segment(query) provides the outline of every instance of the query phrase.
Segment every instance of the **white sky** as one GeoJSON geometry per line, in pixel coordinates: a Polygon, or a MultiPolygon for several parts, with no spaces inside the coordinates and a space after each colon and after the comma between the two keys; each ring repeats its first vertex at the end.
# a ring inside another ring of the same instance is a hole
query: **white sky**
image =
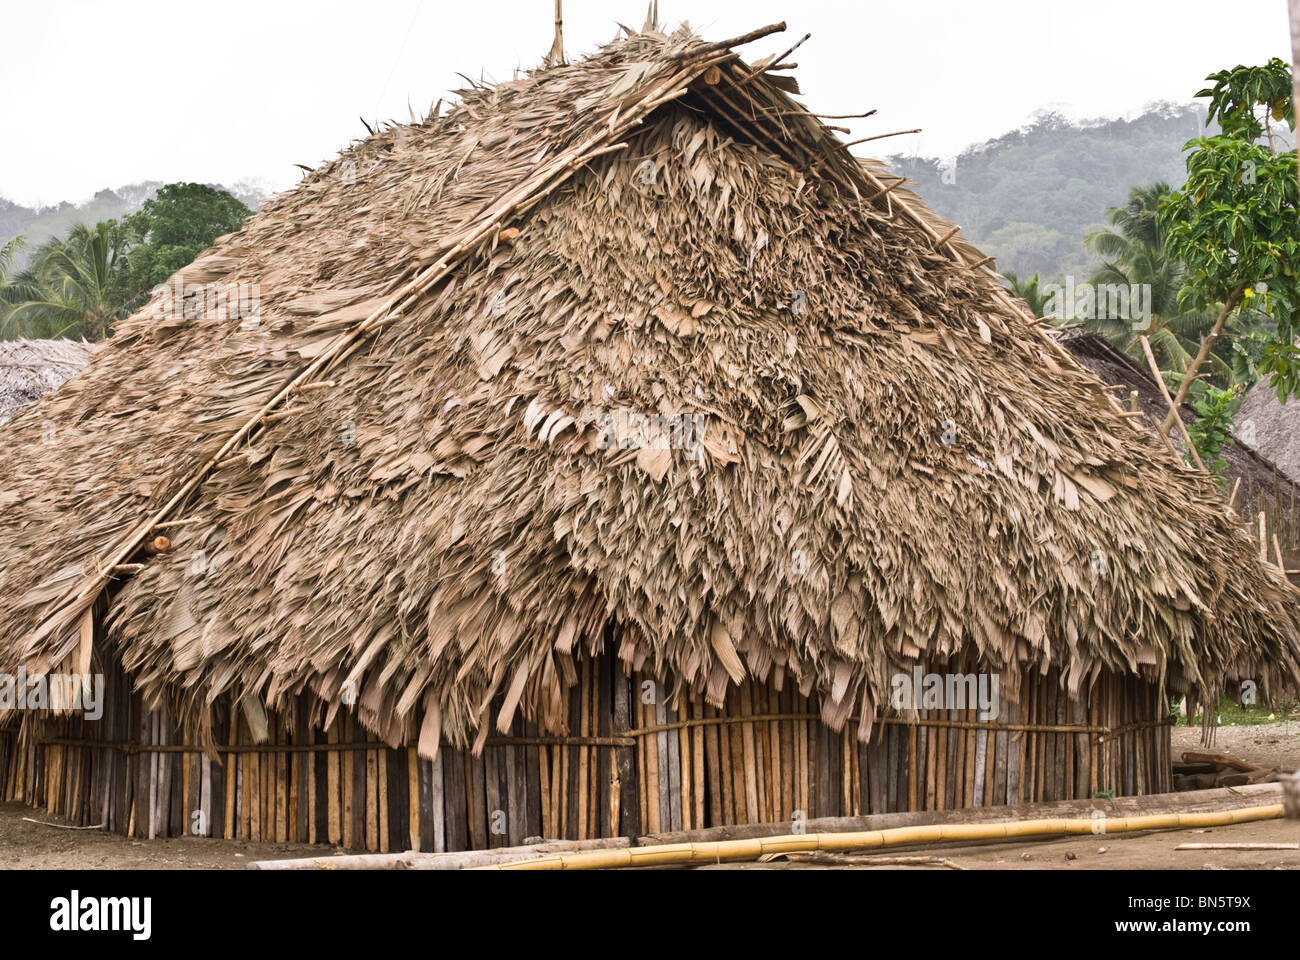
{"type": "MultiPolygon", "coordinates": [[[[0,194],[26,204],[85,199],[98,189],[142,180],[224,182],[259,177],[282,189],[300,176],[293,163],[315,166],[364,133],[357,116],[406,119],[408,97],[418,116],[449,89],[465,85],[455,73],[504,79],[540,60],[552,40],[552,0],[365,0],[224,0],[200,3],[171,0],[3,0],[0,4],[0,128],[9,131],[0,150],[0,194]]],[[[724,39],[785,18],[790,29],[745,48],[747,60],[783,50],[807,31],[814,35],[795,55],[805,103],[824,113],[851,113],[877,107],[877,116],[853,123],[853,138],[917,127],[925,132],[871,144],[880,152],[951,156],[965,146],[1015,129],[1044,107],[1078,117],[1132,115],[1154,100],[1190,101],[1207,72],[1290,54],[1285,0],[867,0],[660,0],[661,20],[688,20],[709,39],[724,39]]],[[[646,0],[564,0],[565,38],[570,57],[614,37],[616,19],[638,29],[645,18],[646,0]]]]}

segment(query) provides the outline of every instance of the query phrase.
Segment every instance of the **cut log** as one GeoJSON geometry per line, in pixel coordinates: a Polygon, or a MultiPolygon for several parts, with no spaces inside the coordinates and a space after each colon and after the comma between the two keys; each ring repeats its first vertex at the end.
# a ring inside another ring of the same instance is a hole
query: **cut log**
{"type": "Polygon", "coordinates": [[[1263,768],[1223,754],[1189,752],[1183,752],[1182,758],[1185,763],[1200,764],[1212,764],[1218,769],[1228,768],[1248,773],[1259,771],[1263,768]]]}

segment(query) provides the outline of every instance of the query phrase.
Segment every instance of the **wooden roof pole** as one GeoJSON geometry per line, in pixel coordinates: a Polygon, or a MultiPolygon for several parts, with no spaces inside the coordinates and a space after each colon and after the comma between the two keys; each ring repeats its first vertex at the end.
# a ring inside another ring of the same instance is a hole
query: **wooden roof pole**
{"type": "Polygon", "coordinates": [[[775,33],[782,32],[788,27],[785,22],[781,21],[733,38],[686,49],[677,54],[672,58],[677,60],[693,59],[749,43],[775,33]]]}
{"type": "Polygon", "coordinates": [[[556,65],[565,65],[563,34],[562,0],[555,0],[554,26],[555,30],[553,45],[547,59],[549,63],[556,65]]]}
{"type": "MultiPolygon", "coordinates": [[[[1177,415],[1177,408],[1163,380],[1147,336],[1143,335],[1140,339],[1148,364],[1158,387],[1170,410],[1174,412],[1176,420],[1179,426],[1188,449],[1195,460],[1202,473],[1207,472],[1205,467],[1188,433],[1186,426],[1181,417],[1177,415]]],[[[1159,433],[1163,440],[1173,449],[1167,434],[1159,433]]]]}
{"type": "MultiPolygon", "coordinates": [[[[1291,40],[1293,64],[1293,105],[1300,109],[1300,0],[1290,0],[1289,5],[1291,40]]],[[[1300,169],[1297,174],[1300,176],[1300,169]]]]}

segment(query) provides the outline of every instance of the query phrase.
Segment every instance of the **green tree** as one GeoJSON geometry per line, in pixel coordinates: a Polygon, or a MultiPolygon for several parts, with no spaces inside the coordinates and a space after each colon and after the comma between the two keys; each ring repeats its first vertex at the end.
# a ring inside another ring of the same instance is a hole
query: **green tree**
{"type": "Polygon", "coordinates": [[[1274,57],[1261,67],[1239,66],[1212,74],[1205,79],[1215,82],[1213,86],[1199,91],[1195,96],[1210,98],[1209,118],[1217,119],[1224,134],[1253,143],[1265,136],[1272,154],[1277,152],[1272,124],[1285,122],[1294,131],[1293,79],[1290,66],[1282,59],[1274,57]]]}
{"type": "MultiPolygon", "coordinates": [[[[1093,231],[1085,236],[1084,246],[1104,261],[1089,281],[1098,292],[1112,286],[1138,291],[1145,316],[1114,314],[1100,308],[1104,299],[1099,295],[1097,313],[1085,321],[1085,327],[1105,336],[1117,347],[1141,359],[1140,335],[1147,336],[1163,369],[1179,373],[1186,369],[1198,341],[1213,325],[1213,315],[1203,310],[1182,310],[1178,299],[1184,280],[1185,266],[1167,249],[1165,233],[1158,221],[1159,206],[1171,191],[1167,183],[1160,181],[1131,189],[1125,206],[1108,208],[1105,215],[1112,228],[1093,231]]],[[[1214,356],[1209,360],[1213,371],[1228,383],[1232,382],[1231,356],[1214,356]]]]}
{"type": "Polygon", "coordinates": [[[1207,470],[1215,476],[1216,482],[1222,482],[1221,474],[1228,462],[1221,454],[1222,449],[1231,439],[1233,428],[1233,416],[1237,407],[1237,388],[1223,389],[1207,387],[1202,397],[1198,398],[1193,405],[1199,416],[1189,428],[1189,436],[1207,470]]]}
{"type": "Polygon", "coordinates": [[[124,224],[133,245],[128,257],[130,263],[131,307],[137,306],[146,299],[149,291],[189,264],[219,236],[238,230],[251,213],[248,207],[227,192],[197,183],[172,183],[164,186],[135,213],[125,218],[124,224]]]}
{"type": "Polygon", "coordinates": [[[107,336],[114,321],[130,314],[147,300],[150,290],[190,263],[220,235],[239,229],[251,211],[229,193],[198,184],[179,183],[166,185],[125,221],[104,220],[92,228],[76,224],[65,238],[51,240],[37,249],[28,268],[13,278],[6,278],[18,244],[7,244],[0,255],[0,335],[49,337],[74,336],[95,340],[107,336]]]}
{"type": "MultiPolygon", "coordinates": [[[[1277,325],[1263,351],[1260,372],[1273,374],[1271,382],[1282,400],[1300,388],[1300,353],[1294,345],[1300,325],[1300,196],[1294,151],[1279,154],[1255,141],[1270,121],[1255,116],[1260,108],[1294,126],[1290,69],[1278,59],[1261,68],[1239,67],[1210,76],[1215,85],[1198,94],[1211,97],[1210,119],[1217,119],[1224,132],[1188,142],[1187,183],[1160,206],[1158,218],[1169,250],[1187,268],[1178,301],[1184,308],[1217,309],[1217,318],[1188,368],[1175,400],[1175,407],[1183,402],[1230,316],[1244,303],[1271,315],[1277,325]]],[[[1160,427],[1165,435],[1174,424],[1172,410],[1160,427]]]]}

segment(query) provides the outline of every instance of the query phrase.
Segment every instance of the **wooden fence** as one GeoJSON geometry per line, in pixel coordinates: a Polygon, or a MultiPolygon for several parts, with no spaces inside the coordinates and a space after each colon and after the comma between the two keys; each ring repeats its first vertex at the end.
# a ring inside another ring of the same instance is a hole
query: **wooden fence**
{"type": "Polygon", "coordinates": [[[341,712],[328,729],[311,729],[304,706],[293,717],[269,714],[270,743],[254,744],[245,720],[228,712],[214,723],[217,759],[180,740],[165,710],[147,710],[121,673],[106,676],[106,708],[102,719],[33,719],[25,728],[0,731],[0,794],[81,823],[136,837],[193,835],[273,842],[329,843],[357,850],[456,850],[518,845],[530,837],[582,839],[764,822],[796,824],[800,819],[1083,798],[1111,790],[1117,797],[1172,790],[1168,717],[1154,686],[1139,678],[1102,674],[1082,703],[1068,700],[1055,673],[1025,677],[1020,703],[1004,702],[996,722],[980,723],[975,710],[921,710],[912,723],[891,715],[879,718],[870,744],[857,742],[855,719],[838,735],[819,721],[816,699],[751,681],[731,689],[725,709],[714,709],[700,697],[676,699],[650,676],[624,676],[611,657],[579,663],[579,682],[570,695],[569,733],[564,737],[541,736],[534,725],[518,719],[508,737],[492,737],[480,755],[444,746],[435,761],[417,758],[414,748],[391,749],[341,712]]]}

